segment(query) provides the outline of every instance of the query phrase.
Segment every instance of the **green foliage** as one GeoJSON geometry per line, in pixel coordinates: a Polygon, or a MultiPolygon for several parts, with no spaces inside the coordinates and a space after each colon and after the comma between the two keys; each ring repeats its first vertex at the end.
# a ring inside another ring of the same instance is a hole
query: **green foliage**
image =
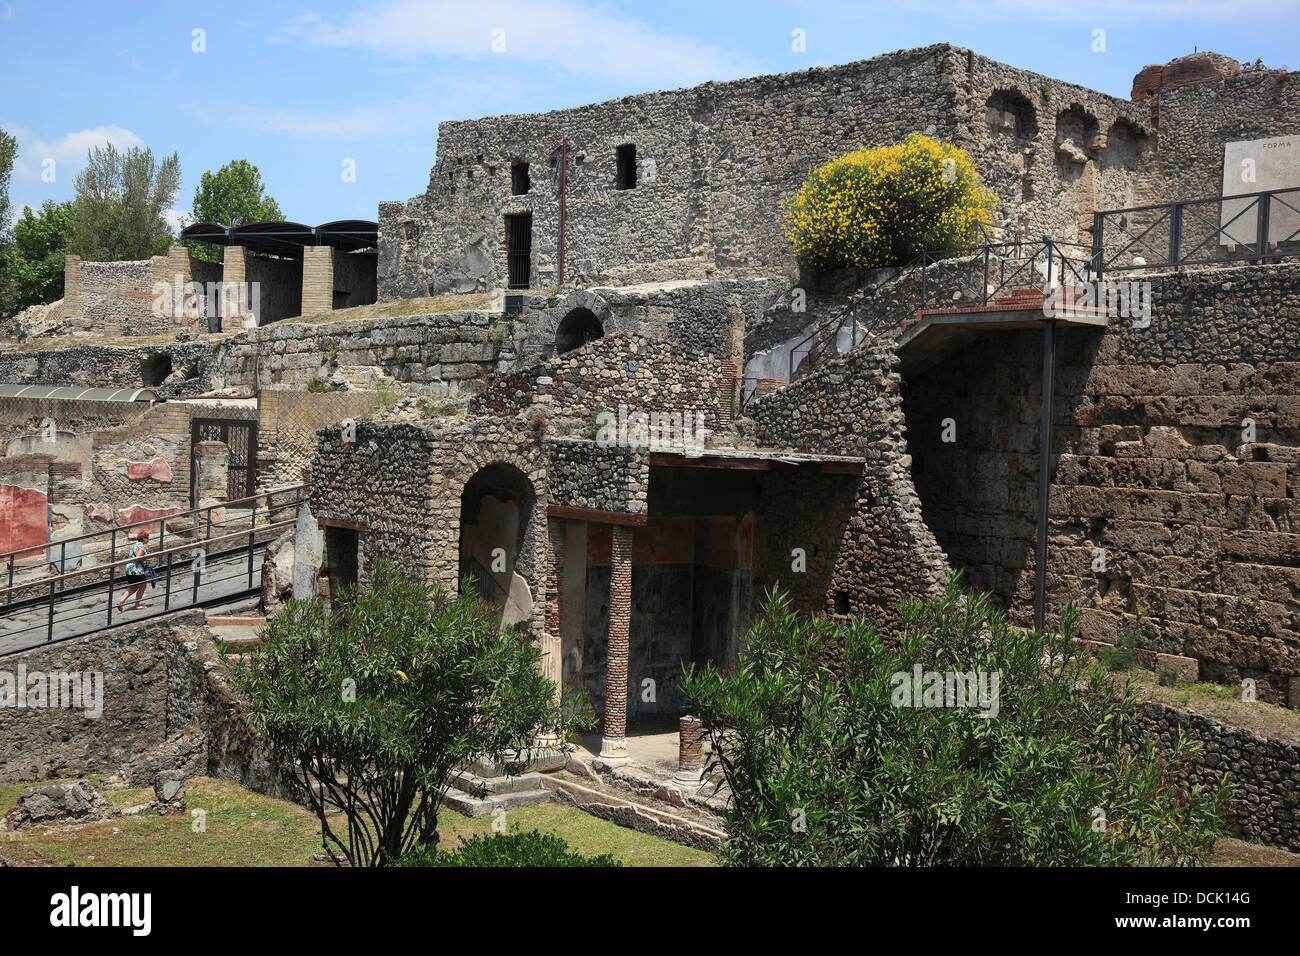
{"type": "Polygon", "coordinates": [[[1183,864],[1203,861],[1218,834],[1227,799],[1226,782],[1211,792],[1190,784],[1185,774],[1195,749],[1183,738],[1164,756],[1153,740],[1132,734],[1137,695],[1131,683],[1117,684],[1076,646],[1071,631],[1076,614],[1069,608],[1058,631],[1040,635],[1015,628],[982,597],[964,595],[952,580],[945,596],[930,603],[907,601],[900,606],[901,625],[888,639],[863,619],[844,624],[797,615],[784,594],[771,594],[732,671],[686,669],[684,687],[709,731],[713,760],[733,792],[725,860],[742,865],[1070,865],[1183,864]],[[945,706],[895,706],[899,673],[910,676],[916,663],[926,672],[974,672],[998,675],[997,708],[945,706]]]}
{"type": "Polygon", "coordinates": [[[807,272],[850,267],[871,268],[904,264],[925,250],[941,256],[954,255],[972,247],[990,220],[996,197],[981,184],[971,159],[962,149],[915,132],[899,144],[855,150],[812,170],[801,188],[786,201],[783,214],[794,257],[807,272]]]}
{"type": "Polygon", "coordinates": [[[335,387],[325,380],[313,377],[307,381],[307,391],[311,393],[322,393],[336,391],[335,387]]]}
{"type": "Polygon", "coordinates": [[[74,209],[75,234],[72,251],[87,261],[136,260],[165,254],[173,236],[164,215],[174,202],[180,179],[179,155],[174,154],[157,163],[150,148],[133,147],[121,153],[111,143],[103,147],[91,147],[87,165],[77,176],[74,209]]]}
{"type": "Polygon", "coordinates": [[[530,831],[490,835],[476,834],[451,851],[443,851],[434,846],[419,847],[402,858],[399,865],[406,867],[612,867],[621,865],[613,856],[606,854],[588,857],[570,849],[566,841],[558,835],[542,833],[535,829],[530,831]]]}
{"type": "MultiPolygon", "coordinates": [[[[209,222],[229,226],[236,226],[259,221],[283,221],[285,217],[275,199],[265,194],[265,189],[258,167],[243,159],[235,159],[215,172],[209,171],[204,172],[194,194],[192,213],[196,222],[209,222]]],[[[222,248],[205,243],[186,242],[197,257],[216,262],[222,261],[222,248]]]]}
{"type": "Polygon", "coordinates": [[[318,601],[290,601],[264,626],[264,641],[245,662],[232,665],[231,682],[245,702],[248,723],[278,759],[292,767],[321,823],[323,843],[338,849],[352,865],[378,866],[437,839],[437,815],[450,772],[482,756],[505,762],[532,749],[541,734],[565,739],[571,725],[557,701],[555,685],[540,671],[540,650],[530,641],[500,628],[493,608],[468,593],[457,597],[439,584],[431,590],[407,579],[400,567],[382,560],[375,566],[370,590],[344,588],[329,611],[318,601]],[[336,834],[316,785],[347,819],[344,833],[336,834]]]}
{"type": "Polygon", "coordinates": [[[16,137],[0,128],[0,246],[4,245],[10,212],[10,186],[13,167],[17,152],[16,137]]]}
{"type": "Polygon", "coordinates": [[[74,230],[71,202],[57,203],[47,199],[37,214],[28,206],[13,227],[13,242],[0,251],[0,317],[9,317],[32,305],[53,302],[63,295],[64,257],[72,241],[74,230]]]}

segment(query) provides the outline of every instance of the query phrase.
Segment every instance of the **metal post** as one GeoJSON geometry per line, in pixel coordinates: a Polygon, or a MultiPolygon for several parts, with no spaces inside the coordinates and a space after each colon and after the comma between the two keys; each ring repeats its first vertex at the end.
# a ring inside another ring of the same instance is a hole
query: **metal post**
{"type": "Polygon", "coordinates": [[[6,596],[6,604],[12,603],[12,592],[14,577],[14,570],[15,554],[11,553],[8,560],[8,587],[11,591],[6,596]]]}
{"type": "Polygon", "coordinates": [[[1259,205],[1257,216],[1257,253],[1260,260],[1264,259],[1268,252],[1268,233],[1269,229],[1271,193],[1266,193],[1259,196],[1257,200],[1259,205]]]}
{"type": "Polygon", "coordinates": [[[1175,203],[1171,204],[1170,218],[1169,257],[1169,264],[1177,269],[1179,261],[1181,222],[1181,204],[1175,203]]]}
{"type": "Polygon", "coordinates": [[[55,578],[52,578],[50,584],[47,632],[47,643],[52,641],[53,635],[55,600],[55,578]]]}
{"type": "Polygon", "coordinates": [[[110,627],[112,623],[112,612],[114,607],[113,596],[113,585],[115,569],[114,563],[115,559],[115,539],[116,531],[114,528],[110,535],[109,560],[108,599],[108,608],[107,623],[110,627]]]}
{"type": "Polygon", "coordinates": [[[987,306],[988,302],[989,271],[990,257],[990,246],[986,244],[984,250],[984,263],[983,276],[981,290],[981,306],[987,306]]]}
{"type": "Polygon", "coordinates": [[[1036,631],[1043,632],[1045,625],[1045,601],[1048,533],[1048,511],[1050,484],[1050,460],[1053,406],[1056,322],[1049,319],[1044,326],[1040,439],[1039,486],[1038,497],[1034,613],[1034,626],[1036,631]]]}
{"type": "Polygon", "coordinates": [[[255,534],[256,513],[257,509],[256,499],[254,499],[251,513],[248,552],[248,586],[251,591],[253,585],[255,534]]]}
{"type": "Polygon", "coordinates": [[[1104,254],[1103,235],[1105,216],[1100,212],[1095,212],[1093,218],[1093,243],[1092,254],[1094,279],[1100,288],[1103,278],[1103,264],[1104,254]]]}

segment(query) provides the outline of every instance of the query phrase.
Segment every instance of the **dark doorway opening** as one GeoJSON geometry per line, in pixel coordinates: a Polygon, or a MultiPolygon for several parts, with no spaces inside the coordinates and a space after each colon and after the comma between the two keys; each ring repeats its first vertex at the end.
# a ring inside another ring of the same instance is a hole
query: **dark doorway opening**
{"type": "Polygon", "coordinates": [[[569,352],[603,336],[603,326],[595,314],[586,308],[576,308],[568,313],[560,323],[557,329],[555,344],[557,355],[569,352]]]}
{"type": "Polygon", "coordinates": [[[529,173],[529,164],[521,160],[515,162],[511,168],[511,189],[512,195],[523,195],[529,192],[531,185],[529,173]]]}
{"type": "Polygon", "coordinates": [[[505,218],[506,234],[508,287],[513,289],[528,288],[531,264],[531,235],[532,213],[508,214],[505,218]]]}
{"type": "Polygon", "coordinates": [[[251,497],[255,493],[256,481],[257,422],[248,420],[193,419],[191,423],[191,507],[199,508],[198,479],[198,443],[205,441],[221,441],[228,447],[227,500],[232,501],[251,497]]]}
{"type": "Polygon", "coordinates": [[[616,147],[616,159],[617,163],[616,184],[616,189],[634,189],[637,183],[636,166],[636,145],[628,144],[616,147]]]}
{"type": "Polygon", "coordinates": [[[142,385],[146,387],[156,387],[162,385],[172,372],[172,360],[170,355],[164,353],[151,355],[142,359],[140,364],[142,385]]]}
{"type": "Polygon", "coordinates": [[[358,533],[355,529],[333,526],[325,526],[325,565],[328,582],[328,593],[331,600],[336,600],[342,589],[346,587],[355,588],[358,581],[358,533]]]}

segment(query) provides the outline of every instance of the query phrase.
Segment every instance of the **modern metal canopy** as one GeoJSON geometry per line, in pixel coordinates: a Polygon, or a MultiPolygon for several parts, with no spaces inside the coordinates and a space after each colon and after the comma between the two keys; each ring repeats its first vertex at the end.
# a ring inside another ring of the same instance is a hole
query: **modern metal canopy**
{"type": "Polygon", "coordinates": [[[232,227],[216,223],[194,223],[182,230],[180,239],[220,245],[233,245],[259,252],[288,257],[301,258],[303,246],[329,246],[350,252],[377,247],[378,227],[377,222],[364,220],[337,220],[313,227],[300,223],[284,221],[260,221],[232,227]]]}
{"type": "Polygon", "coordinates": [[[113,402],[121,402],[125,403],[154,401],[156,397],[154,390],[147,388],[119,388],[7,384],[0,384],[0,398],[24,398],[113,402]]]}

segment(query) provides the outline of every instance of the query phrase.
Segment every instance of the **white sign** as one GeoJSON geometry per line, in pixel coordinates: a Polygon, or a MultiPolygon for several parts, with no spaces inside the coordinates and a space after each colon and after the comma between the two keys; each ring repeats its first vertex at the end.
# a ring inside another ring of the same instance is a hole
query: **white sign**
{"type": "MultiPolygon", "coordinates": [[[[1252,199],[1229,201],[1226,197],[1247,193],[1300,187],[1300,136],[1293,135],[1260,140],[1225,143],[1221,218],[1219,242],[1232,252],[1239,246],[1252,246],[1257,242],[1258,202],[1252,199]]],[[[1274,245],[1285,240],[1300,241],[1300,192],[1273,198],[1269,205],[1268,242],[1274,245]]]]}

